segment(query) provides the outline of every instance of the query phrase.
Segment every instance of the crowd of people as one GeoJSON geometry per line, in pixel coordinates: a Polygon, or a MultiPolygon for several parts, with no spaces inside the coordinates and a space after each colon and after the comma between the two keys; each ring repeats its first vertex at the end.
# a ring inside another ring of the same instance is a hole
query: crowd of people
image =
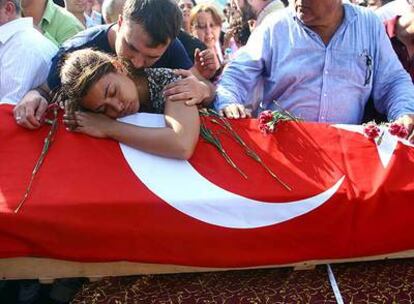
{"type": "MultiPolygon", "coordinates": [[[[369,117],[397,121],[409,129],[408,139],[413,141],[414,111],[414,5],[412,0],[377,1],[339,0],[232,0],[221,10],[212,2],[188,0],[0,0],[0,103],[13,104],[16,123],[27,129],[41,128],[49,103],[58,102],[65,110],[64,121],[69,131],[84,133],[94,137],[111,138],[148,152],[169,157],[188,159],[193,153],[199,134],[198,107],[211,107],[227,118],[235,119],[256,116],[263,110],[285,110],[306,121],[359,124],[369,117]],[[122,123],[115,119],[140,111],[165,114],[166,127],[151,130],[122,123]]],[[[30,301],[22,297],[20,303],[34,303],[30,301]]]]}

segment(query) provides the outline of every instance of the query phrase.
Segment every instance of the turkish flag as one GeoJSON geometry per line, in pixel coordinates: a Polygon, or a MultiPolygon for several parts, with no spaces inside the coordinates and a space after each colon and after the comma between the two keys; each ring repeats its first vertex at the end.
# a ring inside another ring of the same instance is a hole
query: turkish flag
{"type": "MultiPolygon", "coordinates": [[[[131,149],[111,140],[98,139],[76,133],[67,132],[60,121],[54,141],[33,183],[29,197],[18,213],[13,213],[24,194],[50,126],[32,131],[19,127],[13,119],[11,106],[1,105],[0,111],[0,258],[30,256],[82,261],[128,261],[213,267],[240,267],[283,264],[311,260],[352,258],[397,252],[414,248],[414,236],[411,232],[411,225],[414,221],[414,149],[409,143],[387,136],[379,146],[351,128],[313,123],[282,122],[274,134],[266,136],[260,133],[256,120],[247,119],[231,121],[232,127],[278,177],[291,187],[292,191],[288,190],[267,173],[263,167],[248,156],[238,143],[215,124],[208,123],[209,128],[215,131],[230,156],[247,177],[245,178],[232,168],[214,147],[201,139],[190,162],[163,158],[131,149]]],[[[155,120],[160,120],[160,116],[149,116],[155,120]]]]}

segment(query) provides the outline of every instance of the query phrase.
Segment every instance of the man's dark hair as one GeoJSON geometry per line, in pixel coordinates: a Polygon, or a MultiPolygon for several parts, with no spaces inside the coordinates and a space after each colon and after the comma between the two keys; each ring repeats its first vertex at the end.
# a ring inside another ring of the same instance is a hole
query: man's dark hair
{"type": "Polygon", "coordinates": [[[14,5],[16,10],[16,14],[18,14],[19,15],[21,11],[20,0],[4,0],[0,0],[0,7],[4,6],[6,3],[8,1],[12,2],[14,5]]]}
{"type": "Polygon", "coordinates": [[[167,43],[168,39],[172,40],[176,38],[182,25],[182,14],[175,0],[126,0],[123,11],[123,17],[125,21],[134,22],[143,26],[144,30],[148,33],[152,40],[151,46],[153,47],[167,43]]]}

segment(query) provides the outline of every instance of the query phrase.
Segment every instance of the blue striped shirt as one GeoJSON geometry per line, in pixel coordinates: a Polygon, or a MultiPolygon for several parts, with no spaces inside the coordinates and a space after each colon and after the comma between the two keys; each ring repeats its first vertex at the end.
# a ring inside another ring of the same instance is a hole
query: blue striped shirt
{"type": "Polygon", "coordinates": [[[404,114],[414,113],[414,87],[409,76],[405,71],[394,52],[382,24],[375,14],[364,8],[344,3],[344,19],[326,46],[320,36],[307,27],[295,16],[295,12],[289,8],[271,15],[254,31],[247,44],[239,53],[237,57],[225,70],[217,88],[215,106],[218,111],[231,103],[240,103],[250,107],[255,102],[249,98],[257,83],[263,82],[263,93],[262,108],[273,110],[278,108],[273,100],[296,116],[308,121],[357,124],[361,122],[365,105],[371,96],[377,109],[383,113],[387,113],[389,119],[395,119],[404,114]]]}

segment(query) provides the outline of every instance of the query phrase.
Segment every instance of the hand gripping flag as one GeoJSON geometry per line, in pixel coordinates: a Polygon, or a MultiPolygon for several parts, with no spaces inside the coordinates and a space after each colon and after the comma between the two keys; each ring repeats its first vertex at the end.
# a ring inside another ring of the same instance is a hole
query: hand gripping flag
{"type": "MultiPolygon", "coordinates": [[[[282,123],[274,134],[266,136],[260,133],[256,120],[232,120],[232,126],[243,139],[293,191],[288,191],[247,155],[231,136],[218,133],[224,147],[235,162],[247,174],[247,180],[231,167],[214,147],[200,139],[193,157],[188,162],[163,158],[131,149],[111,140],[104,140],[66,131],[60,122],[55,139],[34,182],[29,196],[21,210],[17,214],[13,212],[24,194],[48,131],[48,126],[32,131],[21,128],[13,121],[11,106],[2,105],[0,111],[0,257],[36,256],[81,261],[128,261],[213,267],[240,267],[285,264],[308,260],[339,259],[384,254],[414,249],[414,237],[410,230],[414,217],[414,148],[406,142],[387,135],[379,146],[362,135],[358,126],[336,126],[313,123],[282,123]]],[[[141,114],[126,119],[131,123],[142,123],[148,116],[141,114]]],[[[161,116],[150,116],[153,127],[163,120],[161,116]]]]}

